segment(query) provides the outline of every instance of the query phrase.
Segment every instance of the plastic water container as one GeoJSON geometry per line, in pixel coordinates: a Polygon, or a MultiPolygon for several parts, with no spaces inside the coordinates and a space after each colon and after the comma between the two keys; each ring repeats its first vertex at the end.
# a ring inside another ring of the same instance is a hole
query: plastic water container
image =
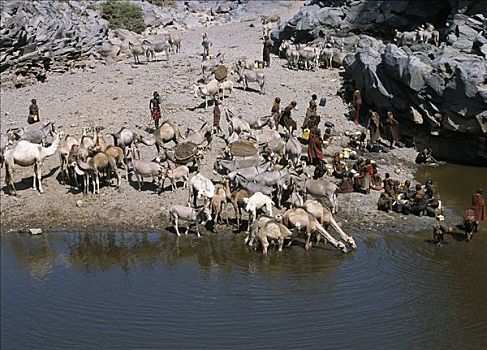
{"type": "Polygon", "coordinates": [[[310,132],[310,130],[308,129],[304,129],[302,135],[302,139],[307,140],[309,140],[310,132]]]}

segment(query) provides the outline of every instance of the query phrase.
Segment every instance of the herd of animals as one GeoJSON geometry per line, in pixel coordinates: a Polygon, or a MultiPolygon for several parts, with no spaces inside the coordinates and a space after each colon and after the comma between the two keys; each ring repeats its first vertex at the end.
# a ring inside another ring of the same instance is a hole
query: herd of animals
{"type": "MultiPolygon", "coordinates": [[[[188,206],[174,205],[169,208],[169,215],[178,236],[180,219],[195,225],[199,237],[199,224],[211,220],[213,228],[225,221],[228,223],[227,205],[233,206],[237,229],[241,228],[242,212],[248,213],[246,244],[260,243],[265,254],[270,243],[276,243],[281,251],[285,241],[291,242],[302,232],[306,237],[305,249],[312,247],[312,237],[318,242],[322,238],[344,253],[357,247],[353,238],[342,230],[333,217],[338,208],[336,195],[337,186],[326,178],[312,179],[307,175],[305,163],[302,159],[303,146],[293,134],[293,128],[286,129],[284,134],[279,133],[271,117],[236,116],[229,110],[224,111],[229,127],[228,136],[216,135],[212,127],[205,122],[198,130],[188,129],[184,136],[175,124],[166,121],[150,135],[140,135],[125,127],[117,133],[106,135],[102,133],[103,127],[84,128],[80,136],[70,135],[55,131],[53,122],[43,121],[21,128],[9,130],[2,136],[1,159],[6,168],[5,181],[12,195],[16,194],[13,176],[14,166],[34,166],[33,187],[43,193],[41,172],[43,161],[58,151],[60,159],[61,183],[79,187],[87,194],[91,185],[93,195],[100,195],[100,177],[115,175],[118,189],[122,181],[118,171],[123,167],[128,182],[129,169],[136,175],[139,191],[142,187],[144,177],[149,177],[158,182],[158,193],[163,192],[166,179],[170,181],[172,191],[179,191],[176,183],[181,182],[189,192],[188,206]],[[222,176],[216,183],[198,172],[198,167],[215,136],[223,138],[227,145],[223,156],[214,162],[214,172],[222,176]],[[242,157],[232,154],[231,146],[240,142],[244,145],[251,144],[257,151],[254,155],[242,157]],[[158,156],[155,160],[140,159],[139,147],[143,145],[156,147],[158,156]],[[284,213],[273,216],[273,207],[281,209],[284,204],[288,208],[284,213]],[[183,156],[177,154],[177,149],[184,145],[191,151],[183,156]],[[336,239],[326,230],[330,225],[338,232],[340,239],[336,239]],[[53,136],[53,142],[47,147],[43,144],[49,135],[53,136]],[[190,178],[190,166],[197,173],[190,178]],[[175,147],[166,147],[172,142],[175,147]]],[[[331,67],[333,54],[341,53],[327,41],[305,46],[284,41],[279,48],[287,60],[289,68],[315,68],[323,61],[326,67],[331,67]]],[[[181,52],[181,37],[176,34],[168,34],[165,41],[156,44],[146,40],[139,44],[129,44],[135,61],[140,63],[139,56],[146,55],[148,61],[159,53],[181,52]]],[[[228,79],[214,79],[204,85],[195,85],[194,94],[206,97],[205,109],[209,100],[223,99],[226,92],[233,93],[233,82],[228,79]]],[[[254,69],[254,62],[239,61],[232,67],[246,87],[256,81],[262,93],[265,79],[262,70],[254,69]]],[[[202,75],[205,82],[224,61],[224,54],[210,55],[211,42],[204,32],[202,43],[203,50],[202,75]]],[[[435,29],[430,25],[415,32],[415,40],[437,42],[435,29]]],[[[263,35],[267,35],[273,23],[278,23],[280,19],[262,17],[263,35]]],[[[409,33],[397,33],[395,38],[405,44],[409,39],[409,33]]]]}

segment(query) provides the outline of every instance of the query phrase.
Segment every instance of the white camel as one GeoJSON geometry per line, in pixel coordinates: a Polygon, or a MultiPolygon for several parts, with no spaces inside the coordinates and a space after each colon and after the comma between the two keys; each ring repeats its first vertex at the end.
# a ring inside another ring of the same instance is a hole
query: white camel
{"type": "Polygon", "coordinates": [[[34,165],[34,171],[33,186],[36,191],[37,189],[36,179],[37,179],[39,192],[44,193],[42,186],[42,165],[44,160],[48,157],[53,155],[56,151],[63,133],[55,135],[53,143],[48,147],[46,147],[23,140],[19,141],[16,145],[11,148],[6,150],[5,155],[6,175],[5,179],[7,186],[11,186],[13,195],[16,195],[16,191],[13,179],[13,169],[14,165],[17,165],[25,167],[34,165]]]}

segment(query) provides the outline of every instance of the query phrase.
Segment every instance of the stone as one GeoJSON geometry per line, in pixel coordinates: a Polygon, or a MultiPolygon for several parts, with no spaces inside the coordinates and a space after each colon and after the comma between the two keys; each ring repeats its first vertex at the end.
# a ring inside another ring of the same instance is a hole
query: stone
{"type": "Polygon", "coordinates": [[[32,229],[28,229],[28,232],[32,235],[38,235],[43,233],[42,229],[38,228],[30,228],[32,229]]]}
{"type": "Polygon", "coordinates": [[[81,207],[83,205],[83,201],[81,200],[77,200],[76,202],[76,206],[79,207],[81,207]]]}

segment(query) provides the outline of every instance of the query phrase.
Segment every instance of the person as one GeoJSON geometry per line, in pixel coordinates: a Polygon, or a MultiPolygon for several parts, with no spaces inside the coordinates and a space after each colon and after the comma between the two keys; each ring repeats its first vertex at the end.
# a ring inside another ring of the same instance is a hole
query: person
{"type": "Polygon", "coordinates": [[[220,102],[217,100],[216,99],[214,103],[213,116],[213,127],[215,132],[222,133],[222,130],[220,126],[221,114],[220,106],[220,102]]]}
{"type": "Polygon", "coordinates": [[[399,182],[390,177],[390,173],[385,173],[385,178],[383,181],[383,185],[384,191],[388,193],[392,198],[395,198],[396,196],[396,192],[398,192],[398,188],[399,182]]]}
{"type": "Polygon", "coordinates": [[[333,169],[333,176],[340,179],[346,177],[347,173],[348,170],[345,162],[341,160],[339,152],[336,152],[333,157],[332,163],[333,169]]]}
{"type": "Polygon", "coordinates": [[[474,233],[478,232],[478,228],[480,221],[485,221],[486,210],[485,203],[485,199],[483,196],[483,191],[482,189],[478,189],[472,196],[472,209],[475,213],[475,222],[474,233]]]}
{"type": "Polygon", "coordinates": [[[276,129],[278,129],[278,125],[280,117],[280,105],[281,99],[278,97],[276,97],[273,104],[271,111],[271,116],[274,122],[276,129]]]}
{"type": "Polygon", "coordinates": [[[399,134],[399,123],[394,117],[391,111],[387,111],[387,118],[385,122],[384,121],[386,132],[386,137],[390,144],[389,147],[392,151],[393,147],[394,141],[398,141],[400,137],[399,134]]]}
{"type": "Polygon", "coordinates": [[[39,110],[38,106],[36,102],[36,99],[32,99],[31,102],[31,104],[29,108],[29,114],[28,123],[31,124],[35,123],[40,121],[39,114],[39,110]]]}
{"type": "Polygon", "coordinates": [[[467,209],[464,214],[463,225],[464,225],[465,235],[466,240],[469,241],[473,238],[474,232],[475,234],[476,222],[475,211],[472,209],[467,209]]]}
{"type": "Polygon", "coordinates": [[[302,129],[310,129],[314,127],[317,127],[320,121],[320,118],[317,113],[317,105],[316,101],[317,99],[317,95],[313,94],[311,99],[309,103],[309,106],[306,112],[305,118],[302,127],[302,129]]]}
{"type": "Polygon", "coordinates": [[[353,185],[354,183],[351,172],[350,174],[349,172],[348,176],[343,177],[338,187],[338,193],[352,193],[354,190],[353,185]]]}
{"type": "Polygon", "coordinates": [[[399,187],[399,193],[402,194],[402,198],[406,199],[404,200],[408,200],[410,199],[414,196],[415,192],[410,186],[411,184],[409,180],[406,180],[403,185],[399,187]]]}
{"type": "Polygon", "coordinates": [[[380,136],[380,121],[378,113],[374,111],[370,110],[369,113],[369,118],[368,122],[367,127],[370,133],[370,143],[372,144],[376,144],[380,136]]]}
{"type": "Polygon", "coordinates": [[[366,194],[370,194],[370,188],[372,184],[372,180],[373,176],[377,173],[377,170],[374,165],[371,161],[370,159],[366,159],[365,166],[363,170],[362,181],[362,186],[361,191],[366,194]]]}
{"type": "Polygon", "coordinates": [[[362,105],[362,98],[360,90],[358,88],[354,91],[353,95],[354,113],[354,122],[357,126],[359,123],[359,118],[362,105]]]}
{"type": "Polygon", "coordinates": [[[433,239],[434,239],[437,246],[442,246],[445,242],[444,235],[448,233],[452,233],[453,231],[453,227],[449,226],[448,225],[444,223],[444,216],[440,214],[436,216],[437,221],[434,225],[433,232],[433,239]]]}
{"type": "Polygon", "coordinates": [[[291,117],[291,111],[296,107],[297,103],[296,101],[291,101],[291,102],[282,112],[279,119],[279,123],[277,124],[284,126],[286,129],[286,125],[290,123],[294,122],[291,117]]]}
{"type": "Polygon", "coordinates": [[[427,198],[422,188],[421,184],[416,184],[415,189],[417,190],[416,191],[412,199],[412,203],[409,212],[415,215],[420,216],[422,215],[427,206],[427,198]]]}
{"type": "Polygon", "coordinates": [[[391,210],[392,212],[392,206],[394,201],[393,199],[387,192],[383,192],[378,200],[377,205],[378,210],[387,212],[388,214],[391,210]]]}
{"type": "Polygon", "coordinates": [[[315,127],[315,128],[311,129],[310,132],[308,147],[308,160],[309,164],[312,164],[317,166],[322,163],[320,162],[322,161],[324,156],[323,154],[319,129],[315,127]]]}
{"type": "Polygon", "coordinates": [[[432,153],[433,153],[432,149],[428,147],[419,152],[415,160],[415,163],[418,164],[426,164],[432,162],[437,162],[433,156],[432,153]]]}
{"type": "Polygon", "coordinates": [[[263,60],[266,66],[269,67],[270,67],[270,49],[272,45],[272,41],[270,40],[269,36],[265,36],[264,38],[263,47],[263,60]]]}
{"type": "Polygon", "coordinates": [[[153,97],[150,101],[149,106],[151,112],[151,116],[155,124],[155,128],[158,129],[159,127],[159,121],[161,117],[160,100],[160,96],[158,92],[153,92],[153,97]]]}

